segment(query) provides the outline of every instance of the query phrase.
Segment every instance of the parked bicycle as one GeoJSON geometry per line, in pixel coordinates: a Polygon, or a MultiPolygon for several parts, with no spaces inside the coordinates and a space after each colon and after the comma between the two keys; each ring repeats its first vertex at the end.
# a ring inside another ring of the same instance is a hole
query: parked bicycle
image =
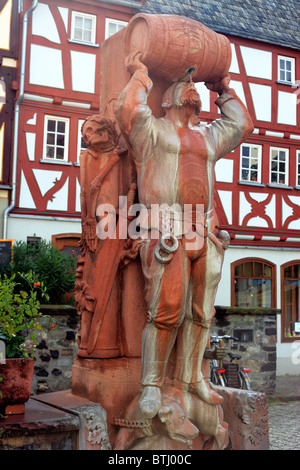
{"type": "Polygon", "coordinates": [[[224,341],[228,342],[229,340],[238,341],[238,338],[229,335],[217,336],[211,335],[210,344],[214,345],[214,349],[206,350],[204,356],[205,358],[210,359],[210,380],[213,384],[222,386],[223,387],[227,387],[238,388],[247,390],[251,390],[249,375],[251,370],[240,366],[233,361],[241,359],[241,355],[228,352],[224,346],[224,341]],[[227,354],[230,358],[230,362],[225,362],[224,358],[227,354]]]}

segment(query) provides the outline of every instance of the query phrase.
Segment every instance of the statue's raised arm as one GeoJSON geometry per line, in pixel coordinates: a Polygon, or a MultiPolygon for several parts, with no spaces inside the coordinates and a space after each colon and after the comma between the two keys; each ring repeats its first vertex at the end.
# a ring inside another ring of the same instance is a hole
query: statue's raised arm
{"type": "Polygon", "coordinates": [[[143,147],[143,143],[142,136],[146,134],[148,139],[154,138],[153,133],[155,132],[154,125],[155,119],[150,108],[147,104],[147,99],[151,91],[153,85],[151,80],[148,75],[148,69],[140,60],[141,53],[136,51],[130,54],[125,60],[125,65],[131,76],[130,81],[120,95],[115,106],[115,114],[120,128],[127,142],[134,152],[134,158],[139,161],[149,157],[151,152],[149,145],[146,153],[143,147]]]}
{"type": "Polygon", "coordinates": [[[244,142],[253,131],[253,124],[249,112],[236,93],[229,85],[230,81],[230,77],[229,74],[219,81],[214,83],[204,83],[209,90],[219,93],[219,97],[216,101],[217,106],[220,108],[221,113],[221,117],[212,122],[211,125],[206,127],[207,135],[215,154],[216,159],[223,157],[244,142]]]}

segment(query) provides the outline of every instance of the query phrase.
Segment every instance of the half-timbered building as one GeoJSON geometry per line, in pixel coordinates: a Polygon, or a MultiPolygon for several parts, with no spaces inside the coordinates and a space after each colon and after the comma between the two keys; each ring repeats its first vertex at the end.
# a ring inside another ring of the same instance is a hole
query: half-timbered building
{"type": "MultiPolygon", "coordinates": [[[[300,56],[299,15],[295,0],[288,2],[254,0],[250,2],[212,0],[208,1],[177,1],[93,0],[36,0],[19,2],[20,36],[20,54],[18,64],[18,93],[22,95],[19,101],[18,130],[12,165],[16,164],[15,181],[9,181],[8,147],[3,150],[4,129],[0,127],[0,179],[2,184],[12,184],[15,195],[10,211],[5,216],[3,238],[28,240],[32,237],[51,240],[61,248],[76,245],[80,234],[80,178],[79,155],[82,148],[81,127],[84,118],[99,111],[100,77],[100,45],[108,37],[123,28],[134,14],[139,12],[184,15],[198,20],[214,30],[227,36],[232,47],[231,84],[249,110],[256,128],[245,143],[217,163],[215,172],[217,209],[221,228],[229,232],[231,239],[225,258],[223,273],[215,304],[242,307],[281,308],[282,314],[278,316],[278,337],[277,360],[279,373],[298,373],[297,344],[300,328],[300,253],[300,56]],[[24,18],[28,23],[27,34],[22,36],[25,27],[24,18]]],[[[208,123],[219,117],[214,95],[200,82],[198,86],[202,101],[201,122],[208,123]]],[[[15,45],[0,50],[10,65],[2,61],[3,73],[12,73],[6,86],[7,91],[15,88],[15,52],[18,42],[14,40],[15,45]]],[[[14,0],[0,1],[0,23],[17,4],[14,0]]],[[[0,79],[0,101],[4,93],[0,79]]],[[[18,25],[14,24],[14,39],[18,25]]]]}

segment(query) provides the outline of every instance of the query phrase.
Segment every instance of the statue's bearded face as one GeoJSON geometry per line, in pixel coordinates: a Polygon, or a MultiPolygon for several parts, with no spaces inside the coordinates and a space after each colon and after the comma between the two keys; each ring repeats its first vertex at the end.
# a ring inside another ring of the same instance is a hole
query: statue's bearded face
{"type": "Polygon", "coordinates": [[[194,106],[198,109],[197,110],[196,114],[199,114],[201,107],[201,100],[199,94],[196,89],[194,83],[190,83],[186,84],[183,84],[186,86],[178,88],[175,93],[174,98],[174,103],[179,102],[181,106],[190,105],[194,106]]]}
{"type": "Polygon", "coordinates": [[[165,108],[171,108],[172,106],[175,108],[179,108],[183,106],[190,105],[195,106],[195,113],[198,114],[201,112],[201,107],[202,105],[201,100],[194,83],[178,82],[172,85],[166,92],[164,96],[162,106],[165,108]]]}

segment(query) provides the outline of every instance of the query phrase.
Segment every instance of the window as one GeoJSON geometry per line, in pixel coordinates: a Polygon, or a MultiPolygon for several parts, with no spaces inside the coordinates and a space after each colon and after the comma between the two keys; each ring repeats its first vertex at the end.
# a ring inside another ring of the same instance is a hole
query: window
{"type": "Polygon", "coordinates": [[[300,316],[299,314],[300,298],[299,294],[300,290],[300,260],[286,264],[281,267],[282,285],[282,311],[281,315],[282,321],[282,340],[286,341],[293,340],[293,338],[300,338],[300,316]]]}
{"type": "Polygon", "coordinates": [[[77,12],[72,12],[72,19],[71,38],[72,40],[86,43],[95,44],[96,22],[96,16],[77,12]]]}
{"type": "Polygon", "coordinates": [[[38,247],[39,242],[40,244],[41,238],[42,237],[37,237],[34,233],[34,236],[27,236],[27,245],[33,246],[34,247],[38,247]]]}
{"type": "Polygon", "coordinates": [[[128,23],[123,21],[120,21],[112,19],[106,19],[105,34],[105,39],[107,39],[127,26],[128,23]]]}
{"type": "Polygon", "coordinates": [[[297,161],[296,166],[297,164],[296,173],[296,185],[299,186],[300,186],[300,150],[298,150],[297,153],[297,161]]]}
{"type": "Polygon", "coordinates": [[[75,258],[77,258],[80,254],[80,248],[79,244],[81,236],[81,234],[79,233],[61,233],[63,234],[58,234],[52,235],[52,237],[51,241],[53,245],[65,254],[69,254],[75,258]]]}
{"type": "Polygon", "coordinates": [[[272,308],[275,306],[275,267],[273,264],[261,259],[242,259],[232,264],[232,306],[259,308],[257,307],[272,308]]]}
{"type": "Polygon", "coordinates": [[[50,116],[45,116],[45,122],[44,145],[44,151],[43,158],[46,159],[66,161],[68,160],[68,144],[69,124],[69,120],[50,116]]]}
{"type": "Polygon", "coordinates": [[[271,147],[270,152],[270,183],[277,184],[281,184],[288,185],[288,149],[277,148],[271,147]]]}
{"type": "Polygon", "coordinates": [[[81,129],[84,122],[84,120],[79,120],[78,123],[78,132],[77,151],[77,161],[79,164],[79,159],[81,152],[87,148],[87,146],[83,139],[81,129]]]}
{"type": "Polygon", "coordinates": [[[240,168],[241,166],[240,177],[240,181],[257,182],[261,183],[261,158],[262,150],[261,146],[257,145],[245,144],[241,144],[241,160],[240,168]]]}
{"type": "Polygon", "coordinates": [[[282,56],[278,56],[278,81],[293,84],[295,81],[295,59],[287,57],[282,56]]]}

